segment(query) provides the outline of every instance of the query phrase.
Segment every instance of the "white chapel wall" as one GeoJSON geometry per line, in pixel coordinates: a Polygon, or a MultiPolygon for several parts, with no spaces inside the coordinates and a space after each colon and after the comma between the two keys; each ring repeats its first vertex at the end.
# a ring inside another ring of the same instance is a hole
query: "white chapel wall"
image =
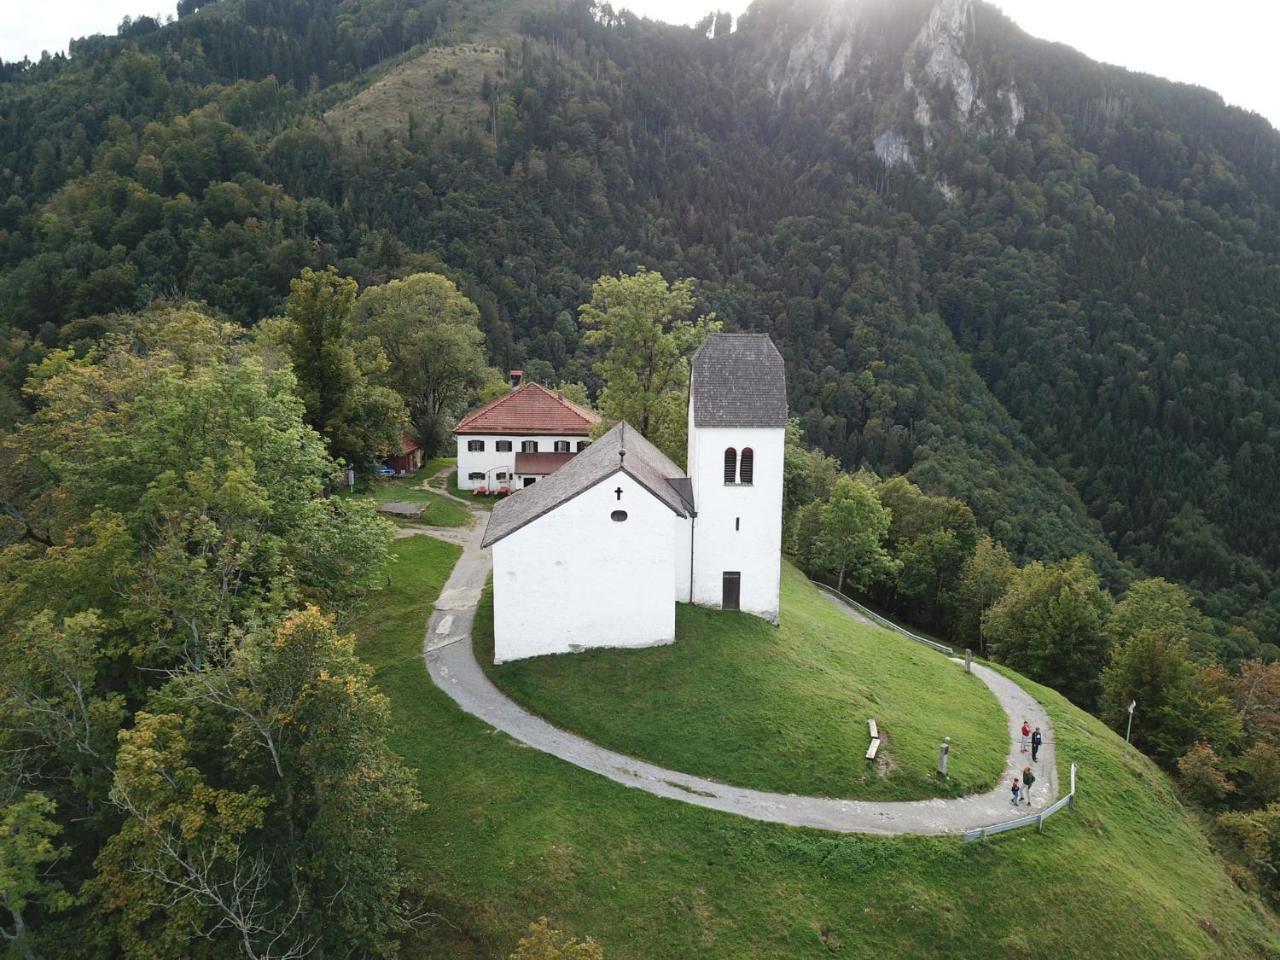
{"type": "Polygon", "coordinates": [[[673,642],[675,630],[675,582],[673,572],[677,533],[687,523],[626,474],[616,473],[493,545],[496,662],[603,646],[636,647],[673,642]],[[615,510],[626,510],[627,519],[618,523],[610,518],[615,510]]]}

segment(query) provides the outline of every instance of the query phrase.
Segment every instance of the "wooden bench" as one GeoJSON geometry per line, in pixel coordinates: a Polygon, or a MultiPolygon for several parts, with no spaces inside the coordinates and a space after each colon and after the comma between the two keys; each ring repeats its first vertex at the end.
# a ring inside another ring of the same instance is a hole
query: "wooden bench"
{"type": "Polygon", "coordinates": [[[870,744],[865,756],[867,760],[874,760],[876,756],[881,743],[878,731],[878,727],[874,718],[869,718],[868,723],[870,738],[870,744]]]}

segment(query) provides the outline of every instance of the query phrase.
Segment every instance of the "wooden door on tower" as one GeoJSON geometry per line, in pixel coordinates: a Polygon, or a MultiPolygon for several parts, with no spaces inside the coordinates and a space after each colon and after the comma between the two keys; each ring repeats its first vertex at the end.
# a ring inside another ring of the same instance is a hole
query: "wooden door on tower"
{"type": "Polygon", "coordinates": [[[722,609],[729,610],[740,610],[740,586],[741,576],[740,572],[724,572],[722,583],[722,609]]]}

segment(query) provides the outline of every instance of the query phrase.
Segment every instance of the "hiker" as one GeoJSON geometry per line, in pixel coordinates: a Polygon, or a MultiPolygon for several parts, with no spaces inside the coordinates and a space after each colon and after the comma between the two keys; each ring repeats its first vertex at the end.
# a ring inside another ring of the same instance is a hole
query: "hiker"
{"type": "Polygon", "coordinates": [[[1039,727],[1037,725],[1031,737],[1032,759],[1033,762],[1038,762],[1038,752],[1043,742],[1043,738],[1039,727]]]}
{"type": "Polygon", "coordinates": [[[1011,797],[1011,804],[1018,807],[1020,800],[1020,791],[1019,780],[1015,777],[1012,782],[1011,797]]]}
{"type": "Polygon", "coordinates": [[[1025,718],[1021,727],[1021,748],[1019,752],[1026,753],[1028,748],[1029,737],[1031,730],[1025,718]]]}
{"type": "Polygon", "coordinates": [[[1030,793],[1036,778],[1033,773],[1030,766],[1025,766],[1023,772],[1023,789],[1028,805],[1032,804],[1030,793]]]}

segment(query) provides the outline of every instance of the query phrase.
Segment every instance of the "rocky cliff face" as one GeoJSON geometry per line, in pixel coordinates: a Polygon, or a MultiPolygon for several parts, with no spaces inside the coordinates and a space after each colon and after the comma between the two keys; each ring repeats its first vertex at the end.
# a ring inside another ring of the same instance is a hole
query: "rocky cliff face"
{"type": "Polygon", "coordinates": [[[1014,136],[1025,117],[1025,108],[1014,78],[997,78],[983,64],[977,40],[977,4],[972,0],[937,0],[912,4],[882,0],[819,0],[788,15],[777,9],[764,25],[769,31],[767,64],[769,89],[780,104],[792,94],[870,98],[882,106],[878,128],[871,131],[877,153],[885,163],[917,168],[917,151],[929,151],[941,133],[951,127],[968,136],[1014,136]],[[902,32],[904,22],[914,32],[902,32]]]}
{"type": "Polygon", "coordinates": [[[940,96],[951,110],[951,118],[964,129],[984,135],[1001,134],[1013,137],[1024,117],[1024,109],[1014,82],[988,89],[985,97],[979,83],[975,45],[976,30],[973,0],[939,0],[904,57],[903,89],[914,98],[913,117],[923,133],[926,148],[931,144],[933,129],[937,121],[930,95],[940,96]]]}

